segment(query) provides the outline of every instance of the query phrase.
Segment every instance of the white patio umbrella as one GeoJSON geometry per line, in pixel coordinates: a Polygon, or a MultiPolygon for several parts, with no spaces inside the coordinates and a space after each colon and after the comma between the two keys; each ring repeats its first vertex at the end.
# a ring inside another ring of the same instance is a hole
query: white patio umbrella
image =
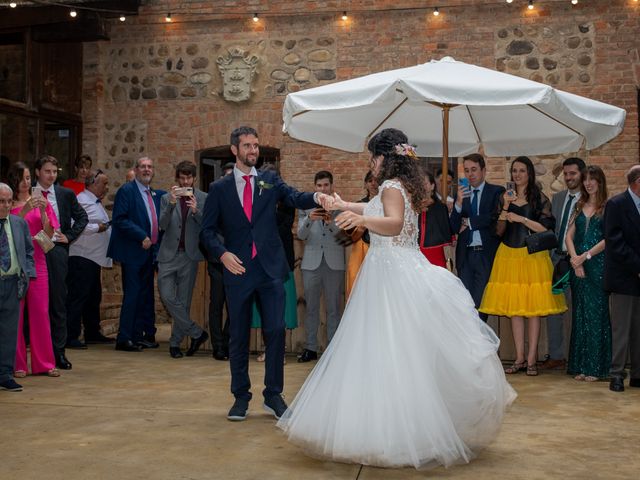
{"type": "Polygon", "coordinates": [[[443,171],[446,171],[448,156],[462,156],[479,151],[481,145],[486,156],[538,155],[574,152],[582,148],[593,149],[612,139],[622,131],[626,114],[623,109],[556,89],[527,79],[456,61],[451,56],[416,66],[378,73],[289,94],[285,100],[283,114],[283,131],[293,138],[351,152],[363,152],[367,138],[384,128],[393,127],[404,131],[421,156],[443,156],[443,171]]]}

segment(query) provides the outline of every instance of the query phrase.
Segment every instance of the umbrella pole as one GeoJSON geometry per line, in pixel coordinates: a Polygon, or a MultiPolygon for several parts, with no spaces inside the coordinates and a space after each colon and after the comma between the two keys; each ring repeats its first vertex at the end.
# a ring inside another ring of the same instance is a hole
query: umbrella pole
{"type": "Polygon", "coordinates": [[[441,192],[443,203],[447,203],[448,189],[448,180],[447,182],[448,174],[448,143],[449,115],[450,105],[442,105],[443,121],[443,140],[442,138],[443,146],[442,168],[441,187],[441,192]]]}

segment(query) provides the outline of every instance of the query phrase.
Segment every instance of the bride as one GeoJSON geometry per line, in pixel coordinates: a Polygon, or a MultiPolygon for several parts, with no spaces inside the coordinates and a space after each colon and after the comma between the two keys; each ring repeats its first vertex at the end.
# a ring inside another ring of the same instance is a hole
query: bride
{"type": "Polygon", "coordinates": [[[365,227],[370,230],[371,244],[335,336],[278,424],[292,442],[299,445],[311,456],[337,461],[384,467],[410,467],[421,468],[468,462],[497,436],[505,410],[517,395],[505,380],[501,364],[496,354],[499,342],[493,331],[480,320],[471,297],[459,279],[442,267],[430,265],[417,246],[417,212],[421,211],[425,194],[415,152],[401,131],[386,128],[369,141],[372,170],[378,178],[380,193],[367,204],[345,202],[336,195],[333,209],[344,210],[335,220],[341,228],[365,227]]]}

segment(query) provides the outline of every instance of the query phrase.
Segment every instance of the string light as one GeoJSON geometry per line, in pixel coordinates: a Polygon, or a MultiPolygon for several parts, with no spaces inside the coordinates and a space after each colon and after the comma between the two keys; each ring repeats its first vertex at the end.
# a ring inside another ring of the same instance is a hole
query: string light
{"type": "Polygon", "coordinates": [[[506,0],[507,3],[510,4],[514,1],[512,0],[506,0]]]}
{"type": "Polygon", "coordinates": [[[439,11],[438,7],[435,7],[433,13],[434,16],[438,16],[439,15],[439,11]]]}
{"type": "Polygon", "coordinates": [[[166,15],[165,20],[167,22],[171,22],[172,20],[171,14],[169,11],[166,15]]]}
{"type": "Polygon", "coordinates": [[[17,3],[15,2],[10,2],[9,4],[10,8],[15,8],[17,7],[17,3]]]}
{"type": "Polygon", "coordinates": [[[259,20],[259,18],[258,13],[254,13],[253,20],[253,22],[258,22],[259,20]]]}
{"type": "Polygon", "coordinates": [[[125,22],[126,18],[124,15],[121,15],[119,18],[119,19],[121,22],[125,22]]]}
{"type": "Polygon", "coordinates": [[[528,5],[528,9],[531,10],[534,8],[533,0],[529,0],[528,5]]]}
{"type": "Polygon", "coordinates": [[[571,0],[571,3],[574,5],[578,4],[578,0],[571,0]]]}
{"type": "Polygon", "coordinates": [[[76,10],[72,9],[73,10],[70,10],[69,14],[72,18],[76,18],[77,17],[77,13],[76,10]]]}
{"type": "Polygon", "coordinates": [[[348,16],[346,11],[343,11],[342,16],[343,17],[341,17],[343,21],[344,21],[348,20],[348,16]]]}

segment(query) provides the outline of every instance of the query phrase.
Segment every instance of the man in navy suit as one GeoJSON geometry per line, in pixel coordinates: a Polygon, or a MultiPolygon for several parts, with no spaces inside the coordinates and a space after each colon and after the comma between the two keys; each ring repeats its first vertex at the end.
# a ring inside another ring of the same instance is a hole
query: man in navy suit
{"type": "Polygon", "coordinates": [[[115,350],[137,352],[144,348],[158,348],[155,338],[154,281],[154,262],[160,238],[159,225],[160,199],[165,192],[154,191],[150,186],[154,170],[152,158],[143,157],[138,160],[135,167],[136,179],[123,185],[118,191],[115,198],[112,219],[112,231],[107,256],[120,263],[122,271],[123,299],[120,315],[119,329],[115,350]]]}
{"type": "Polygon", "coordinates": [[[266,352],[265,371],[264,408],[278,419],[288,408],[281,395],[283,389],[285,336],[284,310],[285,296],[283,284],[289,270],[276,221],[276,205],[279,200],[293,208],[308,209],[331,199],[323,193],[301,193],[290,187],[273,171],[257,172],[255,167],[259,154],[258,133],[251,127],[239,127],[231,133],[231,150],[237,160],[232,174],[210,184],[202,220],[201,242],[212,257],[219,258],[224,267],[223,275],[229,315],[229,356],[232,380],[231,388],[235,401],[227,417],[231,421],[244,421],[251,396],[248,370],[250,329],[253,301],[255,297],[261,306],[263,331],[266,352]],[[219,239],[218,233],[224,238],[224,243],[219,239]]]}
{"type": "Polygon", "coordinates": [[[631,365],[629,387],[640,387],[640,165],[635,165],[626,173],[629,186],[627,190],[611,198],[606,204],[604,215],[605,254],[604,275],[604,289],[610,293],[610,306],[612,334],[612,359],[610,371],[610,390],[617,392],[624,392],[625,365],[628,351],[631,365]]]}
{"type": "MultiPolygon", "coordinates": [[[[463,162],[465,176],[469,182],[469,188],[462,188],[457,197],[450,218],[450,224],[453,232],[459,232],[456,250],[456,261],[458,274],[461,280],[473,298],[476,308],[480,305],[485,288],[490,276],[493,262],[500,240],[496,233],[496,223],[499,212],[497,211],[500,198],[504,192],[504,188],[499,186],[490,184],[485,181],[486,170],[485,161],[482,155],[476,153],[465,156],[463,162]]],[[[488,315],[480,312],[480,316],[486,323],[488,315]]]]}

